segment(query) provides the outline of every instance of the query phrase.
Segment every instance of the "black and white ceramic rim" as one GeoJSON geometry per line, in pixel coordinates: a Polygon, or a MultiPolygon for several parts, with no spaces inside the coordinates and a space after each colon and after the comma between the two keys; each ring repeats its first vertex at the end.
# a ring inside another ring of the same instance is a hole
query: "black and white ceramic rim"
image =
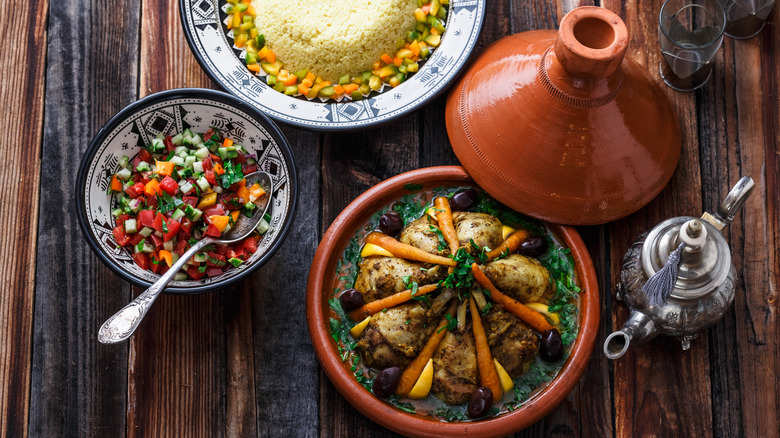
{"type": "Polygon", "coordinates": [[[127,155],[132,160],[143,145],[149,144],[157,134],[173,135],[187,128],[201,134],[214,125],[237,143],[243,145],[250,154],[256,154],[259,169],[272,174],[274,188],[268,212],[271,216],[271,227],[259,242],[257,251],[241,266],[228,269],[221,275],[200,280],[172,281],[165,291],[169,293],[190,294],[207,292],[237,282],[250,274],[269,260],[282,244],[290,229],[296,210],[298,183],[292,155],[286,139],[276,125],[257,109],[226,93],[205,89],[176,89],[150,95],[128,106],[111,118],[95,136],[82,159],[76,182],[76,201],[79,224],[91,248],[105,264],[122,278],[138,286],[149,287],[159,276],[136,265],[129,250],[116,246],[112,233],[114,221],[111,212],[114,197],[107,194],[107,184],[122,155],[127,155]]]}
{"type": "Polygon", "coordinates": [[[245,51],[234,46],[226,25],[228,3],[224,0],[179,0],[182,25],[189,44],[200,65],[212,80],[228,92],[242,99],[278,121],[304,128],[328,131],[345,131],[363,129],[385,123],[411,112],[443,93],[459,74],[475,47],[484,19],[487,0],[450,0],[446,29],[441,44],[421,67],[419,71],[397,87],[359,101],[326,102],[318,98],[311,100],[301,97],[291,97],[275,91],[246,68],[243,61],[245,51]]]}

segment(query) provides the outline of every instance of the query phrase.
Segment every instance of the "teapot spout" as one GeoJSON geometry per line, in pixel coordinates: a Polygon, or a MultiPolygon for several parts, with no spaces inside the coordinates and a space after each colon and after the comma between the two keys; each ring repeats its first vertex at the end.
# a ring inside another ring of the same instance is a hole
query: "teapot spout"
{"type": "Polygon", "coordinates": [[[607,337],[604,344],[603,350],[606,357],[613,360],[622,357],[628,349],[631,342],[633,341],[635,345],[640,345],[654,338],[658,333],[654,322],[651,317],[638,311],[632,311],[628,319],[625,323],[621,330],[614,332],[607,337]]]}

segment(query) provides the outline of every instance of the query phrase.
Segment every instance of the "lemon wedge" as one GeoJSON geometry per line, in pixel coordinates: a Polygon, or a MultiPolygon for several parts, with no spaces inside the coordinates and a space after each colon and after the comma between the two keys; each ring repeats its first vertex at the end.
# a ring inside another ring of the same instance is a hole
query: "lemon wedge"
{"type": "Polygon", "coordinates": [[[507,238],[507,237],[516,231],[515,229],[509,226],[505,225],[503,225],[502,228],[502,237],[505,241],[507,238]]]}
{"type": "Polygon", "coordinates": [[[514,384],[511,378],[503,367],[495,357],[493,360],[499,379],[500,384],[503,392],[507,393],[513,389],[514,384]]]}
{"type": "Polygon", "coordinates": [[[351,328],[350,331],[352,337],[356,339],[360,337],[363,333],[371,318],[371,316],[368,316],[362,321],[351,328]]]}
{"type": "Polygon", "coordinates": [[[558,325],[560,324],[560,320],[557,313],[550,312],[548,306],[544,304],[535,302],[536,303],[527,303],[526,306],[546,316],[553,324],[558,325]]]}
{"type": "Polygon", "coordinates": [[[395,257],[392,253],[381,247],[377,245],[369,243],[366,243],[363,247],[361,251],[361,257],[365,258],[371,256],[380,256],[395,257]]]}
{"type": "Polygon", "coordinates": [[[412,389],[407,396],[413,399],[421,399],[426,397],[429,393],[432,385],[433,373],[433,364],[432,359],[429,359],[420,376],[412,389]]]}

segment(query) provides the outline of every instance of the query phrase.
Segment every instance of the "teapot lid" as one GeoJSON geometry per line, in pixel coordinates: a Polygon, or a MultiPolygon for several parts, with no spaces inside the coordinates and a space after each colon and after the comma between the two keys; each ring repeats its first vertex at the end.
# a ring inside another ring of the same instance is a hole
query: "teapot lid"
{"type": "Polygon", "coordinates": [[[720,231],[731,222],[752,191],[755,184],[750,177],[745,176],[735,185],[714,214],[705,212],[700,219],[688,216],[673,217],[662,222],[649,232],[642,247],[641,264],[648,279],[664,267],[672,253],[680,246],[681,250],[676,280],[671,296],[681,299],[690,299],[702,296],[720,287],[727,278],[732,267],[730,248],[720,231]]]}
{"type": "Polygon", "coordinates": [[[731,257],[729,245],[716,227],[702,219],[684,216],[664,220],[654,228],[648,235],[642,248],[642,266],[648,278],[664,267],[670,255],[682,243],[686,243],[681,252],[676,283],[671,295],[676,298],[685,299],[697,298],[718,288],[726,279],[731,268],[731,257]]]}

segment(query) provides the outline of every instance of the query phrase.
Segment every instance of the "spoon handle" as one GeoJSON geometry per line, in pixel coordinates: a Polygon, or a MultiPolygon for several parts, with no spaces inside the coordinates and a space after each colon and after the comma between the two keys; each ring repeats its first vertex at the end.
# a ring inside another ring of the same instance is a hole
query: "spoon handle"
{"type": "Polygon", "coordinates": [[[161,276],[158,280],[131,302],[108,319],[100,328],[98,334],[98,341],[105,344],[112,344],[124,341],[132,335],[153,303],[168,283],[189,259],[197,252],[205,246],[214,242],[212,238],[204,238],[196,243],[175,262],[166,273],[161,276]]]}

